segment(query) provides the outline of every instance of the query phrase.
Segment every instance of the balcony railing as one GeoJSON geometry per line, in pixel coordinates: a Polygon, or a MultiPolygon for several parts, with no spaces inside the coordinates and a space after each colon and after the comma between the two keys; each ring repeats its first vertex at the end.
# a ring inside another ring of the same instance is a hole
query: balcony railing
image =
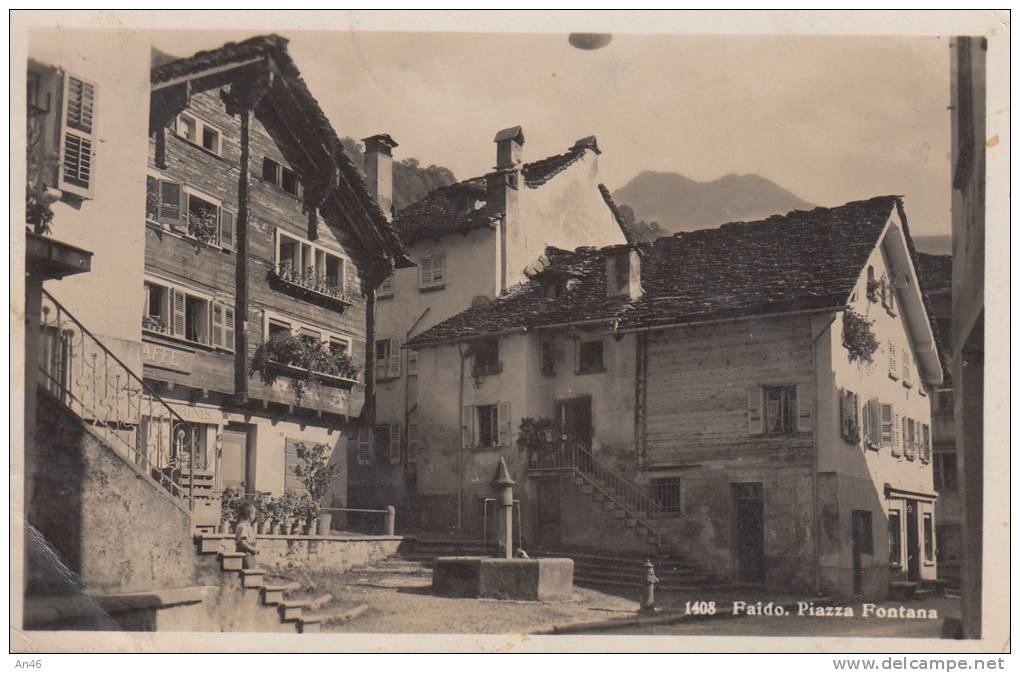
{"type": "Polygon", "coordinates": [[[44,289],[42,298],[40,366],[43,386],[108,442],[112,448],[151,477],[171,496],[180,500],[190,511],[193,497],[191,456],[197,440],[196,428],[184,420],[44,289]]]}
{"type": "Polygon", "coordinates": [[[321,296],[346,305],[355,304],[355,297],[344,288],[342,279],[338,280],[329,278],[326,274],[319,271],[314,267],[308,267],[304,269],[297,269],[289,262],[280,262],[275,271],[275,278],[281,282],[321,296]]]}

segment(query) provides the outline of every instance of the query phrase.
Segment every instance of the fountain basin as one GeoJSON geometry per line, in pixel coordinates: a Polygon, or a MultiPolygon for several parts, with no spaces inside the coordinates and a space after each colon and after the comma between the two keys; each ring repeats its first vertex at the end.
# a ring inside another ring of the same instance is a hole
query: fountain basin
{"type": "Polygon", "coordinates": [[[434,594],[455,597],[476,597],[523,600],[551,600],[571,597],[573,587],[573,560],[569,558],[511,559],[470,556],[436,557],[433,569],[432,589],[434,594]]]}

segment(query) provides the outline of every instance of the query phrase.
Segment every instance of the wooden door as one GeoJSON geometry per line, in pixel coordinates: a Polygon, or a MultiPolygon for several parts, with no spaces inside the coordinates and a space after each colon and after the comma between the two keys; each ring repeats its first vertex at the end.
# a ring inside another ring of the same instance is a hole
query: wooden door
{"type": "Polygon", "coordinates": [[[916,500],[906,500],[906,522],[907,534],[906,538],[907,542],[906,550],[907,554],[907,579],[911,581],[920,581],[920,549],[918,527],[918,504],[916,500]]]}
{"type": "Polygon", "coordinates": [[[764,545],[764,525],[762,487],[761,482],[733,484],[737,556],[738,562],[738,574],[741,581],[761,584],[765,578],[764,545]]]}
{"type": "Polygon", "coordinates": [[[221,489],[231,487],[244,492],[246,479],[247,465],[246,455],[247,451],[247,432],[225,429],[222,436],[222,450],[219,467],[219,484],[221,489]]]}
{"type": "Polygon", "coordinates": [[[873,553],[873,540],[871,520],[871,512],[864,510],[852,510],[852,561],[854,594],[859,595],[863,593],[864,575],[862,555],[873,553]]]}

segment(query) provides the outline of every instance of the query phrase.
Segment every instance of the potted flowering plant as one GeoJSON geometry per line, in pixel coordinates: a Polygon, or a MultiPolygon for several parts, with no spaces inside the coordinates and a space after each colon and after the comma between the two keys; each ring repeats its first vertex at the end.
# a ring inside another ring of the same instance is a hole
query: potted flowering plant
{"type": "Polygon", "coordinates": [[[256,508],[256,514],[257,532],[260,534],[269,534],[272,523],[272,512],[271,505],[272,497],[270,493],[266,492],[259,492],[254,496],[253,503],[256,508]]]}
{"type": "Polygon", "coordinates": [[[274,533],[286,535],[290,533],[291,523],[294,516],[295,504],[295,498],[290,493],[286,493],[276,500],[275,507],[275,512],[274,533]]]}
{"type": "Polygon", "coordinates": [[[326,443],[302,443],[297,446],[297,456],[302,462],[295,467],[294,473],[302,482],[308,493],[308,497],[311,502],[311,508],[308,513],[317,519],[317,535],[329,535],[332,516],[329,511],[322,511],[323,504],[332,484],[340,473],[341,467],[337,464],[329,464],[333,449],[326,443]]]}

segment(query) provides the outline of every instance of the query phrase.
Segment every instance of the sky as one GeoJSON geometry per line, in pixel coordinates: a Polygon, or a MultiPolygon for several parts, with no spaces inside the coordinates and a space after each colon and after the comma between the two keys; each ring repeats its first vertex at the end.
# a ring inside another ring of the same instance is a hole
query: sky
{"type": "MultiPolygon", "coordinates": [[[[616,35],[606,48],[585,51],[571,47],[565,34],[380,32],[352,31],[280,31],[290,41],[289,52],[339,134],[359,138],[387,132],[399,143],[394,156],[449,167],[459,179],[484,174],[495,162],[494,134],[502,128],[520,124],[524,129],[526,162],[562,152],[578,138],[595,134],[603,153],[599,160],[600,180],[615,190],[644,170],[676,172],[704,182],[732,173],[762,175],[809,202],[828,207],[881,194],[903,194],[913,235],[948,235],[950,228],[949,39],[930,37],[616,35]]],[[[153,46],[179,57],[248,37],[253,33],[219,31],[153,32],[153,46]]]]}

